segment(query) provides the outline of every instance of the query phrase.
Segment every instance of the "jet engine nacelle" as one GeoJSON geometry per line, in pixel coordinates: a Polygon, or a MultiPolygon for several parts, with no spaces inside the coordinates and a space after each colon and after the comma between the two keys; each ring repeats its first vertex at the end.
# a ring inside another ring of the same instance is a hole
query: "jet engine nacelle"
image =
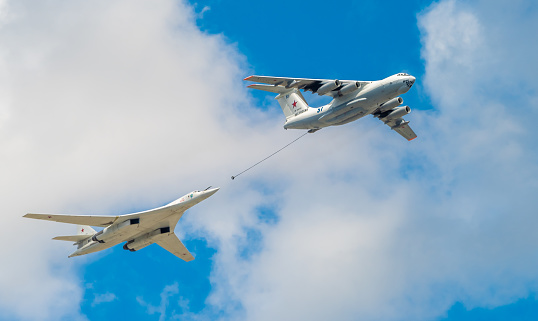
{"type": "Polygon", "coordinates": [[[152,244],[154,242],[152,242],[147,239],[143,239],[145,240],[133,240],[126,243],[123,247],[124,250],[128,250],[132,252],[137,251],[152,244]]]}
{"type": "Polygon", "coordinates": [[[358,82],[351,83],[346,85],[339,90],[340,95],[343,96],[344,96],[353,92],[359,88],[361,87],[360,82],[356,81],[358,82]]]}
{"type": "Polygon", "coordinates": [[[323,95],[335,89],[341,85],[341,82],[338,80],[334,80],[323,85],[317,89],[316,93],[320,95],[323,95]]]}
{"type": "Polygon", "coordinates": [[[164,228],[160,228],[154,231],[141,236],[124,244],[123,249],[128,250],[134,252],[146,247],[155,242],[157,237],[161,235],[170,233],[170,227],[166,227],[164,228]]]}
{"type": "Polygon", "coordinates": [[[395,108],[391,111],[389,111],[387,115],[381,118],[387,119],[387,120],[399,118],[404,116],[410,113],[411,110],[409,106],[402,106],[404,107],[399,107],[395,108]]]}
{"type": "Polygon", "coordinates": [[[400,97],[396,97],[382,104],[381,105],[379,108],[379,112],[382,113],[390,110],[402,104],[403,103],[403,99],[400,97]]]}
{"type": "Polygon", "coordinates": [[[93,235],[92,240],[97,242],[104,243],[109,241],[120,236],[125,232],[130,229],[138,227],[140,219],[136,218],[137,219],[130,219],[116,225],[112,225],[93,235]],[[123,232],[118,232],[121,230],[123,232]]]}

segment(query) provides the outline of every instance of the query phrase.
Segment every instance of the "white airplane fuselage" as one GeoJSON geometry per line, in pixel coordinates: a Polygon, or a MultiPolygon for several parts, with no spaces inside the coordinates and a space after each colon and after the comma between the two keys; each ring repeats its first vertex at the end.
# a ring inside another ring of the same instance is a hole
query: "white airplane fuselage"
{"type": "Polygon", "coordinates": [[[140,239],[150,241],[152,237],[159,236],[159,232],[166,233],[170,232],[170,222],[177,222],[186,210],[213,195],[219,188],[203,191],[194,191],[164,206],[152,210],[135,213],[131,215],[139,215],[143,218],[146,225],[152,224],[150,228],[142,228],[139,224],[135,224],[128,220],[121,224],[110,226],[90,237],[83,242],[82,246],[72,253],[69,257],[79,256],[104,250],[126,241],[140,239]],[[106,242],[99,240],[99,235],[108,234],[106,242]],[[165,209],[169,211],[155,212],[161,209],[165,209]],[[109,231],[106,229],[114,229],[109,231]]]}
{"type": "Polygon", "coordinates": [[[354,121],[372,113],[378,109],[380,105],[407,92],[414,83],[415,77],[408,75],[393,75],[378,81],[374,81],[357,90],[356,94],[351,94],[336,98],[328,104],[320,107],[310,107],[299,115],[289,118],[284,125],[284,129],[318,129],[330,126],[342,125],[354,121]]]}

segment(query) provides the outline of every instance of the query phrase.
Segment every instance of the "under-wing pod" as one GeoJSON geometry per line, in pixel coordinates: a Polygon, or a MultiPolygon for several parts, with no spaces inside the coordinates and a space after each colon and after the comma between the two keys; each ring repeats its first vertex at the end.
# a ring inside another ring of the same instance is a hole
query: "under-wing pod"
{"type": "Polygon", "coordinates": [[[401,105],[403,103],[403,99],[400,97],[396,97],[380,105],[379,110],[380,113],[382,113],[390,110],[396,107],[401,105]]]}
{"type": "Polygon", "coordinates": [[[381,120],[388,121],[402,117],[410,113],[411,110],[409,106],[404,106],[402,107],[398,107],[393,109],[393,110],[385,112],[386,115],[381,114],[380,118],[384,118],[381,120]]]}
{"type": "Polygon", "coordinates": [[[320,95],[324,95],[335,89],[341,85],[341,82],[338,80],[334,80],[323,85],[316,90],[316,93],[320,95]]]}
{"type": "Polygon", "coordinates": [[[170,232],[170,227],[163,227],[165,228],[160,228],[154,231],[141,236],[124,244],[123,249],[126,250],[133,251],[131,252],[137,251],[145,247],[150,245],[155,242],[157,237],[163,235],[163,234],[168,235],[170,232]]]}
{"type": "Polygon", "coordinates": [[[339,90],[339,94],[342,96],[348,95],[349,94],[355,91],[359,88],[361,87],[361,85],[359,81],[357,81],[353,83],[350,83],[344,86],[339,90]]]}
{"type": "Polygon", "coordinates": [[[140,221],[139,217],[134,219],[129,219],[125,221],[115,225],[113,224],[107,227],[101,231],[92,236],[92,240],[97,242],[104,243],[121,236],[126,232],[138,227],[140,221]],[[120,231],[122,232],[117,232],[120,231]]]}

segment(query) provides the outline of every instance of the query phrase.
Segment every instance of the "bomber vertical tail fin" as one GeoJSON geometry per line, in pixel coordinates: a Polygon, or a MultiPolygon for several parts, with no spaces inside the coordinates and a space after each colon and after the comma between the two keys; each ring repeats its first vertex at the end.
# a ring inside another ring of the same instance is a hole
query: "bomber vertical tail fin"
{"type": "Polygon", "coordinates": [[[77,225],[77,235],[62,236],[58,236],[53,238],[55,240],[59,240],[75,242],[79,242],[90,237],[96,233],[96,232],[92,227],[85,225],[77,225]]]}
{"type": "Polygon", "coordinates": [[[92,235],[96,233],[96,231],[91,227],[87,225],[77,225],[77,234],[80,235],[92,235]]]}

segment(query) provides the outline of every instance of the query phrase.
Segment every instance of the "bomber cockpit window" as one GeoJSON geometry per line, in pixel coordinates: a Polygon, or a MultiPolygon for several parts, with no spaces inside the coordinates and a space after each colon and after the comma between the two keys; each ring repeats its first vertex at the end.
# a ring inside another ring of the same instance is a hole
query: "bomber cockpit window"
{"type": "Polygon", "coordinates": [[[397,76],[409,76],[409,74],[405,73],[398,73],[397,76]]]}

